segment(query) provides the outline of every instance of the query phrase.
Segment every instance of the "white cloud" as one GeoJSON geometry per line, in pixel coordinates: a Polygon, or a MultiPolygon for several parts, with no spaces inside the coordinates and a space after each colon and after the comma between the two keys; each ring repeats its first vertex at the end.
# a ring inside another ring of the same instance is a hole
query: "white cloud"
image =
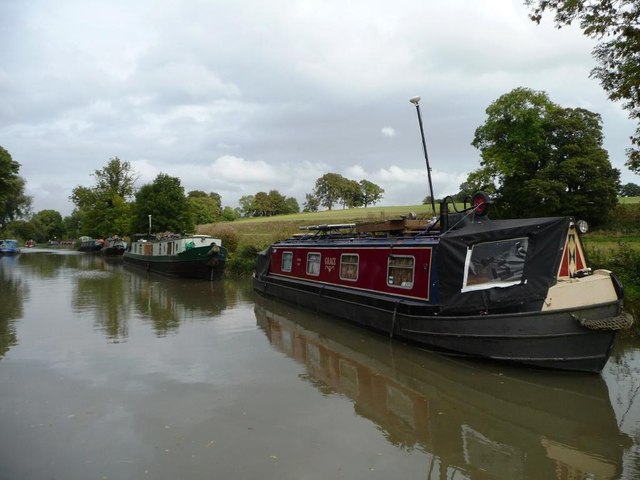
{"type": "Polygon", "coordinates": [[[268,184],[277,179],[278,173],[272,166],[263,161],[248,161],[242,158],[228,155],[216,159],[208,170],[209,177],[212,179],[219,179],[226,181],[239,183],[246,182],[254,184],[268,184]]]}
{"type": "Polygon", "coordinates": [[[386,137],[394,137],[396,134],[395,129],[394,129],[391,127],[383,127],[381,130],[381,134],[386,137]]]}

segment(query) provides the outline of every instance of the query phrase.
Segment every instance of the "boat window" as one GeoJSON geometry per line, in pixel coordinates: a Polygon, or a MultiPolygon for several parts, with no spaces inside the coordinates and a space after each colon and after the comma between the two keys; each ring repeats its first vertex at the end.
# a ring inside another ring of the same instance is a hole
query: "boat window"
{"type": "Polygon", "coordinates": [[[282,271],[289,272],[293,271],[292,270],[292,263],[293,253],[291,252],[283,252],[282,257],[281,267],[282,271]]]}
{"type": "Polygon", "coordinates": [[[359,259],[358,255],[354,254],[342,254],[340,261],[340,279],[347,280],[351,280],[355,281],[358,277],[358,269],[359,259]]]}
{"type": "Polygon", "coordinates": [[[511,239],[480,243],[473,246],[467,250],[462,292],[475,290],[479,290],[497,287],[502,288],[526,282],[523,278],[525,260],[528,248],[528,238],[517,238],[511,239]]]}
{"type": "Polygon", "coordinates": [[[388,262],[388,267],[387,284],[390,286],[409,288],[413,287],[414,275],[414,267],[415,259],[411,256],[404,256],[390,255],[388,262]]]}
{"type": "Polygon", "coordinates": [[[321,257],[320,253],[309,253],[307,256],[307,264],[306,271],[308,275],[312,275],[317,276],[320,274],[320,257],[321,257]]]}

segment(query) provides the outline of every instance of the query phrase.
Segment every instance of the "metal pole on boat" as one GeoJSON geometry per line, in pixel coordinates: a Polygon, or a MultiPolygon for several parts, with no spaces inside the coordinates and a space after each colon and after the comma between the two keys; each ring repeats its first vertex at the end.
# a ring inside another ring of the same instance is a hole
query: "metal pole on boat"
{"type": "Polygon", "coordinates": [[[421,97],[416,95],[409,100],[411,103],[415,105],[417,113],[419,124],[423,148],[426,163],[428,178],[432,210],[433,210],[433,215],[436,216],[435,202],[432,183],[431,170],[429,163],[426,144],[423,126],[419,104],[421,97]]]}
{"type": "Polygon", "coordinates": [[[149,223],[149,237],[151,236],[152,224],[152,215],[150,214],[148,215],[149,223]]]}

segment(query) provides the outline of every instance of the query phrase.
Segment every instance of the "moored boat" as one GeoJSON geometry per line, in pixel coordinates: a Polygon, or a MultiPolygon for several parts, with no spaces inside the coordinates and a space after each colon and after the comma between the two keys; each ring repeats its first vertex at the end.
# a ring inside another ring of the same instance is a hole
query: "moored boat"
{"type": "Polygon", "coordinates": [[[107,256],[122,256],[127,248],[127,242],[121,238],[117,236],[113,237],[110,237],[105,240],[103,245],[100,251],[101,254],[107,256]]]}
{"type": "Polygon", "coordinates": [[[80,236],[79,242],[78,251],[85,252],[93,253],[100,252],[103,246],[104,242],[102,239],[97,239],[87,236],[80,236]]]}
{"type": "Polygon", "coordinates": [[[519,363],[544,368],[591,372],[600,372],[608,360],[618,330],[629,327],[633,320],[623,309],[623,288],[616,276],[608,270],[592,270],[588,265],[581,241],[577,222],[571,217],[490,220],[488,214],[490,199],[480,191],[462,211],[451,210],[447,198],[440,204],[440,216],[421,220],[407,217],[378,223],[306,226],[307,233],[277,242],[258,255],[253,287],[258,293],[285,300],[339,317],[396,338],[446,353],[519,363]]]}
{"type": "Polygon", "coordinates": [[[0,241],[0,255],[16,255],[20,253],[19,245],[17,240],[13,239],[5,239],[0,241]]]}
{"type": "Polygon", "coordinates": [[[202,279],[216,279],[221,277],[224,271],[227,253],[220,239],[207,235],[188,235],[164,234],[148,238],[140,238],[131,243],[130,250],[126,251],[123,256],[125,264],[152,272],[169,276],[202,279]]]}

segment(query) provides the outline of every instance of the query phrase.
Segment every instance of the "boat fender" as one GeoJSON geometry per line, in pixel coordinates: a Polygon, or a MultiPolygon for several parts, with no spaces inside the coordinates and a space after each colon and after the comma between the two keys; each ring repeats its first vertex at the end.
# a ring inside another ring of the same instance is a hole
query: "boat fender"
{"type": "Polygon", "coordinates": [[[629,329],[633,324],[633,316],[626,312],[621,312],[618,316],[601,319],[592,319],[578,318],[574,315],[571,316],[577,319],[580,325],[591,330],[618,330],[629,329]]]}
{"type": "Polygon", "coordinates": [[[207,255],[211,255],[218,254],[220,251],[220,247],[216,244],[214,243],[212,247],[207,253],[207,255]]]}
{"type": "Polygon", "coordinates": [[[389,338],[393,338],[394,333],[395,329],[397,313],[398,308],[402,300],[398,300],[395,304],[393,312],[391,326],[389,334],[389,338]]]}
{"type": "Polygon", "coordinates": [[[325,285],[322,285],[319,290],[317,296],[316,309],[316,313],[317,313],[321,310],[319,309],[321,298],[322,300],[322,295],[324,291],[325,287],[325,285]]]}

